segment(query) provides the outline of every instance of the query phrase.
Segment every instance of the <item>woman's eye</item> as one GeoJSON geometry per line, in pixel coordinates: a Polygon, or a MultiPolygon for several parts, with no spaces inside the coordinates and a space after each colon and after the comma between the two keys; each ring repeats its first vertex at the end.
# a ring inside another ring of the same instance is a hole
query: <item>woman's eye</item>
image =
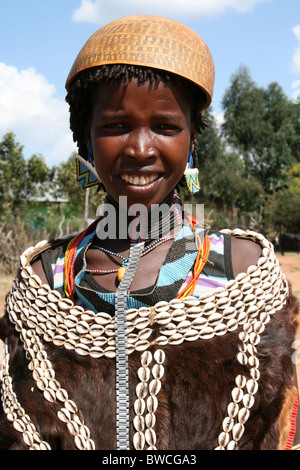
{"type": "Polygon", "coordinates": [[[107,124],[103,126],[104,128],[111,129],[124,129],[126,126],[122,123],[109,123],[111,124],[107,124]]]}
{"type": "Polygon", "coordinates": [[[116,135],[123,134],[128,132],[129,126],[124,123],[118,122],[114,123],[106,123],[102,125],[101,126],[100,132],[104,135],[112,135],[112,136],[116,134],[116,135]]]}
{"type": "Polygon", "coordinates": [[[162,133],[169,134],[176,134],[181,132],[181,129],[177,126],[169,124],[162,124],[157,127],[157,131],[162,133]]]}

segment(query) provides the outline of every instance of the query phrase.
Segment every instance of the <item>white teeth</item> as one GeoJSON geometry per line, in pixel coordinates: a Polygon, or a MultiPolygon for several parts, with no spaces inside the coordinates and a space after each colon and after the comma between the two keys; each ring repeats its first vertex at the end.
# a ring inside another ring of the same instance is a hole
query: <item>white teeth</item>
{"type": "Polygon", "coordinates": [[[135,176],[135,177],[125,174],[120,177],[126,182],[133,185],[138,186],[143,186],[147,184],[151,183],[159,177],[157,175],[153,175],[149,177],[141,176],[142,177],[135,176]]]}

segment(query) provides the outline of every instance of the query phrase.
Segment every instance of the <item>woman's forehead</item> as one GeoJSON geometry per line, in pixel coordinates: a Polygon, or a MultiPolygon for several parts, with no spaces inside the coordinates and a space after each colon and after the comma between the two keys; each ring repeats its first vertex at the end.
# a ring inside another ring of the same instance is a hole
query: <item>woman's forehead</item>
{"type": "Polygon", "coordinates": [[[169,113],[183,113],[190,112],[192,103],[191,96],[188,90],[171,80],[167,82],[161,81],[155,85],[148,82],[140,83],[136,78],[132,78],[126,85],[123,80],[118,84],[113,83],[101,82],[97,84],[94,90],[91,104],[93,109],[98,111],[127,111],[139,108],[144,112],[156,110],[158,115],[163,110],[169,113]]]}

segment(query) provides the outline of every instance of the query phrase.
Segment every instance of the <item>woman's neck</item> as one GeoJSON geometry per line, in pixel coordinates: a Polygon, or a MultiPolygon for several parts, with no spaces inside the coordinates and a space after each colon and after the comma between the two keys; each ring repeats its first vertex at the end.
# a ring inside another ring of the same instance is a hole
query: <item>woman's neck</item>
{"type": "Polygon", "coordinates": [[[162,204],[153,205],[151,210],[147,211],[141,204],[137,204],[128,208],[126,205],[126,197],[122,198],[118,203],[108,195],[104,203],[101,208],[100,219],[97,228],[96,233],[99,240],[113,239],[124,240],[135,242],[155,240],[174,232],[177,228],[182,226],[182,211],[180,199],[172,193],[162,204]]]}

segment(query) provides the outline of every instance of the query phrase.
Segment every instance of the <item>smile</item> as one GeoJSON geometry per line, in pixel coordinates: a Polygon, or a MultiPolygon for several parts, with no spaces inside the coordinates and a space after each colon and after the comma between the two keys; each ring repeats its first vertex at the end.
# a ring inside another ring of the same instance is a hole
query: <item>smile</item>
{"type": "Polygon", "coordinates": [[[144,176],[134,176],[126,174],[122,174],[121,177],[121,179],[127,183],[128,183],[135,186],[144,186],[151,183],[156,180],[158,179],[158,175],[144,176]]]}

